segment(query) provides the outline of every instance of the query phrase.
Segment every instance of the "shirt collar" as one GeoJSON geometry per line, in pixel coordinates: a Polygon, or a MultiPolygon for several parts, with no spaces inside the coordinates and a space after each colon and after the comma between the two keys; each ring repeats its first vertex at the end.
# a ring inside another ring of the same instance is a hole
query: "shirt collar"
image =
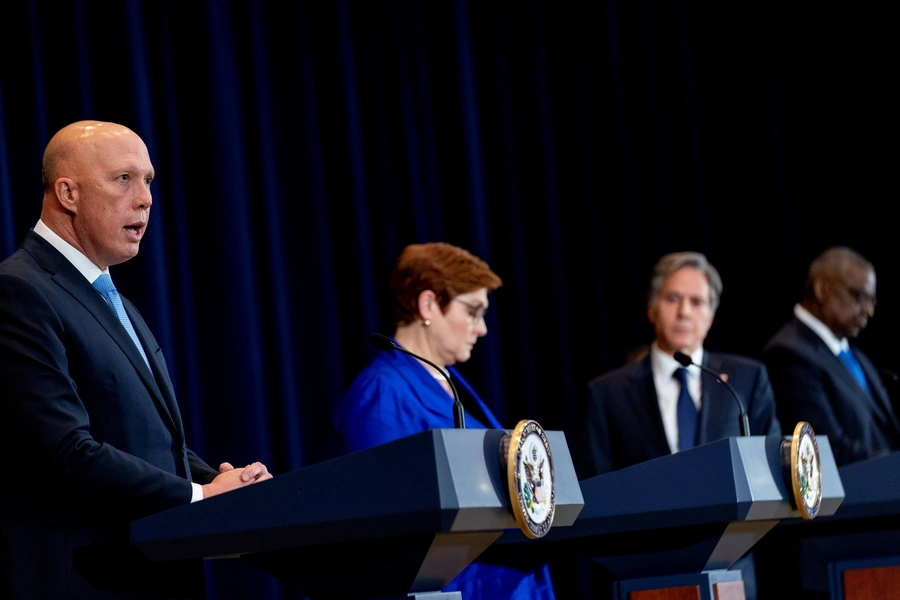
{"type": "MultiPolygon", "coordinates": [[[[651,365],[654,372],[662,373],[669,377],[678,368],[683,366],[675,360],[674,357],[662,351],[655,341],[651,345],[650,355],[651,365]]],[[[702,346],[696,349],[690,356],[692,362],[699,365],[703,364],[704,350],[702,346]]],[[[700,369],[694,365],[688,368],[689,374],[696,376],[700,369]]]]}
{"type": "Polygon", "coordinates": [[[815,332],[835,355],[839,354],[841,350],[849,349],[849,343],[847,338],[838,339],[827,325],[822,322],[800,304],[796,304],[794,308],[794,313],[797,318],[815,332]]]}
{"type": "Polygon", "coordinates": [[[91,283],[103,273],[108,273],[108,269],[102,270],[93,263],[82,253],[54,232],[39,219],[38,223],[33,227],[34,232],[43,238],[68,259],[83,276],[91,283]]]}

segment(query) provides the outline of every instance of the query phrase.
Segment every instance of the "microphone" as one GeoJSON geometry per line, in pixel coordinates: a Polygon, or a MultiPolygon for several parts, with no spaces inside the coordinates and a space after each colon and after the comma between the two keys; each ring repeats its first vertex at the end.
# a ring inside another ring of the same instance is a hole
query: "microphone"
{"type": "Polygon", "coordinates": [[[465,429],[465,422],[464,409],[459,397],[456,387],[448,372],[434,363],[403,348],[397,344],[389,337],[379,333],[372,333],[369,338],[370,344],[381,350],[388,351],[392,351],[396,350],[413,357],[433,367],[445,376],[452,389],[454,400],[454,407],[455,413],[454,417],[455,427],[461,429],[465,429]]]}
{"type": "Polygon", "coordinates": [[[710,368],[700,364],[694,363],[689,356],[681,352],[675,351],[674,356],[675,360],[685,367],[692,365],[696,366],[716,379],[716,381],[722,384],[727,388],[734,398],[738,405],[740,413],[740,428],[742,436],[750,436],[749,421],[743,403],[733,387],[729,384],[710,368]]]}

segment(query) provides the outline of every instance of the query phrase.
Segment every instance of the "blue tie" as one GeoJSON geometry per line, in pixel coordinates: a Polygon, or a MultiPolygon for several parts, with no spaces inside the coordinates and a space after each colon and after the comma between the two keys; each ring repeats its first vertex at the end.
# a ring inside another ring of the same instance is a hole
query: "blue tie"
{"type": "Polygon", "coordinates": [[[843,348],[838,355],[838,356],[866,393],[871,397],[872,395],[864,373],[861,366],[851,351],[843,348]]]}
{"type": "Polygon", "coordinates": [[[691,448],[695,446],[698,413],[689,392],[688,383],[688,373],[686,367],[682,367],[677,369],[674,375],[680,382],[681,387],[677,403],[677,415],[679,439],[679,451],[691,448]]]}
{"type": "Polygon", "coordinates": [[[149,368],[149,363],[130,320],[126,313],[122,302],[120,296],[114,286],[110,276],[107,274],[101,274],[93,283],[94,288],[100,293],[115,312],[118,318],[131,338],[149,368]]]}

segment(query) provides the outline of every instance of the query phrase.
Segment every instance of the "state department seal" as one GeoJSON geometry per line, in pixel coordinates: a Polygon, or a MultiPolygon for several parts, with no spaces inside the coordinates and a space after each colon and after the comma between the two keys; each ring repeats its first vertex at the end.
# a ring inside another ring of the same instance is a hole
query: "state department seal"
{"type": "Polygon", "coordinates": [[[819,451],[817,441],[812,427],[806,421],[799,421],[790,439],[785,439],[784,443],[785,451],[790,440],[790,458],[789,462],[790,480],[792,491],[792,503],[804,519],[809,520],[815,518],[821,505],[822,491],[819,451]]]}
{"type": "Polygon", "coordinates": [[[550,529],[554,517],[556,501],[555,476],[552,454],[548,440],[544,431],[538,423],[532,420],[522,420],[517,425],[509,439],[506,461],[508,482],[512,510],[518,524],[527,537],[532,538],[543,537],[550,529]]]}

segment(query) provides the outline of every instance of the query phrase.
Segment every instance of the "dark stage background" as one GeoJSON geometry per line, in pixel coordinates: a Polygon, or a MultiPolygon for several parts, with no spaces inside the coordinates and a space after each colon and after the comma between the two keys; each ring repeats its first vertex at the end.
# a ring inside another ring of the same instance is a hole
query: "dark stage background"
{"type": "MultiPolygon", "coordinates": [[[[528,417],[548,428],[575,432],[588,378],[620,365],[629,350],[650,341],[644,297],[650,267],[664,252],[691,249],[706,253],[724,277],[723,299],[707,347],[756,356],[768,337],[792,312],[809,259],[830,244],[849,244],[867,255],[879,270],[879,312],[859,340],[882,367],[900,370],[893,334],[897,328],[895,177],[897,127],[896,42],[885,8],[781,2],[519,1],[125,1],[117,2],[12,0],[4,4],[0,42],[0,254],[10,255],[40,214],[40,156],[52,132],[75,119],[104,119],[127,124],[146,140],[157,171],[151,225],[137,258],[112,270],[119,289],[138,305],[162,344],[179,393],[191,445],[212,464],[264,460],[277,475],[326,459],[330,406],[374,351],[366,341],[371,332],[392,333],[386,283],[392,263],[406,243],[441,240],[464,246],[489,262],[506,284],[491,297],[489,332],[462,370],[508,427],[528,417]]],[[[229,563],[209,565],[210,598],[294,597],[268,577],[229,563]]]]}

